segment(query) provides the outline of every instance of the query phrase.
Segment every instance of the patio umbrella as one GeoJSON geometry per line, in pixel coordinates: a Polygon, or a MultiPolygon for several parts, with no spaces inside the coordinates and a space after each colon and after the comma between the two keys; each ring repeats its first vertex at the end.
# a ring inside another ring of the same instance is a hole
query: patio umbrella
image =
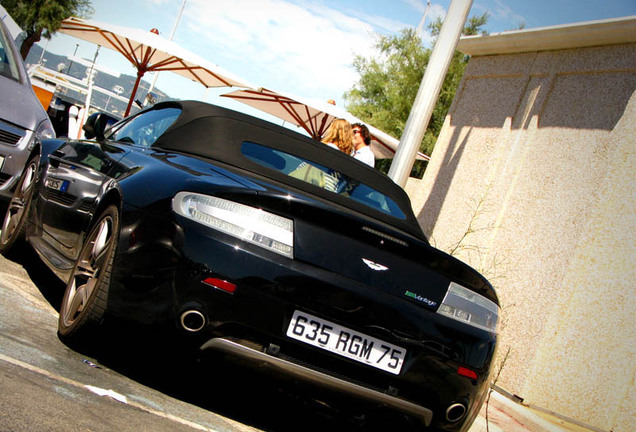
{"type": "Polygon", "coordinates": [[[186,50],[181,46],[158,35],[156,31],[146,31],[72,17],[62,21],[60,32],[120,52],[137,70],[137,77],[125,114],[128,115],[141,79],[146,72],[172,71],[201,84],[206,87],[218,87],[231,86],[246,87],[250,86],[228,72],[200,57],[186,50]]]}
{"type": "MultiPolygon", "coordinates": [[[[392,158],[396,151],[399,144],[399,140],[357,118],[345,110],[337,107],[330,103],[311,100],[295,96],[286,95],[263,88],[254,89],[250,88],[235,91],[221,95],[241,102],[302,128],[313,138],[319,140],[323,137],[331,122],[337,118],[343,118],[352,123],[361,123],[366,125],[370,131],[372,140],[371,147],[376,159],[392,158]]],[[[418,151],[417,160],[429,160],[428,156],[418,151]]]]}

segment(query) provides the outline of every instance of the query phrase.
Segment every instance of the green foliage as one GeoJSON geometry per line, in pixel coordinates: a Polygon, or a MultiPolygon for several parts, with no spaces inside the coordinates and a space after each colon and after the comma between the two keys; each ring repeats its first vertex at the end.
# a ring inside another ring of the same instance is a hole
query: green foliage
{"type": "MultiPolygon", "coordinates": [[[[467,36],[475,35],[480,34],[488,34],[483,28],[487,23],[489,16],[488,12],[486,12],[479,16],[474,16],[469,18],[464,27],[462,31],[462,35],[467,36]]],[[[439,34],[443,23],[439,16],[429,27],[432,36],[437,37],[439,34]]]]}
{"type": "Polygon", "coordinates": [[[48,39],[59,29],[62,21],[67,18],[73,16],[86,17],[92,15],[93,11],[90,0],[0,0],[2,5],[16,22],[25,32],[26,36],[20,48],[20,52],[23,59],[25,59],[34,43],[38,42],[42,36],[48,39]]]}
{"type": "Polygon", "coordinates": [[[425,69],[430,57],[430,51],[423,49],[421,39],[415,35],[415,29],[402,29],[399,35],[384,36],[378,35],[375,46],[381,54],[378,58],[365,58],[356,55],[353,66],[360,75],[358,83],[344,95],[347,102],[348,109],[352,114],[394,136],[401,136],[425,69]]]}
{"type": "MultiPolygon", "coordinates": [[[[357,83],[344,95],[348,111],[368,123],[395,137],[401,137],[406,123],[430,58],[432,50],[423,47],[421,39],[412,28],[405,28],[397,35],[377,35],[375,47],[380,55],[369,58],[356,56],[353,64],[360,77],[357,83]]],[[[430,155],[442,127],[469,58],[456,50],[450,65],[427,129],[420,147],[421,152],[430,155]]],[[[480,34],[488,19],[488,13],[478,16],[469,18],[463,31],[464,35],[480,34]]],[[[443,22],[439,19],[428,27],[434,36],[438,36],[443,22]]],[[[416,163],[411,175],[417,177],[422,177],[426,164],[416,163]]],[[[387,172],[391,161],[379,161],[377,165],[380,170],[387,172]]]]}

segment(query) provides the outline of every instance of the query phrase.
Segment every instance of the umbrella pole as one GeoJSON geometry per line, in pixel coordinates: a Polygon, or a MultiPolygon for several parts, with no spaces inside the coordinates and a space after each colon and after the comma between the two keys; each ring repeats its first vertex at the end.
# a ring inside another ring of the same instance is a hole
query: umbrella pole
{"type": "Polygon", "coordinates": [[[133,101],[140,83],[141,78],[142,78],[145,73],[145,70],[138,70],[137,77],[132,92],[125,112],[124,117],[127,117],[129,115],[133,101]]]}

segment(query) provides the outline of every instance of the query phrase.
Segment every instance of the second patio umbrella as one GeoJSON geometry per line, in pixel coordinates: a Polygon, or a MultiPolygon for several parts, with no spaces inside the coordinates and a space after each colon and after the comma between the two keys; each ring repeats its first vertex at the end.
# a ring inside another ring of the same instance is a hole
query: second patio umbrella
{"type": "MultiPolygon", "coordinates": [[[[343,118],[352,123],[363,123],[368,127],[372,138],[371,147],[376,159],[392,158],[396,151],[400,141],[377,128],[363,122],[348,112],[330,103],[315,101],[295,96],[286,95],[263,88],[256,89],[248,88],[235,91],[221,95],[244,103],[302,128],[313,138],[319,140],[323,137],[331,122],[337,118],[343,118]]],[[[419,152],[416,159],[429,160],[428,156],[419,152]]]]}

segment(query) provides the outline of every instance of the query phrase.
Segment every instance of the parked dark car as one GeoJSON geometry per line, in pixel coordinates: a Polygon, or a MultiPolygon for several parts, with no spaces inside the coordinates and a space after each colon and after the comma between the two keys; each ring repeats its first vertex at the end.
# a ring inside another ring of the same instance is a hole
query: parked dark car
{"type": "Polygon", "coordinates": [[[497,338],[498,299],[491,285],[477,271],[429,245],[413,213],[406,193],[385,175],[336,150],[284,128],[231,110],[197,102],[162,102],[116,124],[104,134],[97,114],[85,127],[88,136],[96,136],[96,141],[45,140],[30,161],[7,211],[0,238],[0,251],[6,253],[23,235],[54,272],[68,282],[60,310],[59,336],[69,342],[89,337],[105,317],[130,320],[175,333],[203,351],[220,352],[307,383],[409,415],[434,430],[467,431],[487,394],[497,338]]]}
{"type": "Polygon", "coordinates": [[[46,112],[35,94],[30,82],[25,65],[5,24],[0,19],[0,195],[6,199],[11,197],[13,188],[18,180],[33,148],[38,140],[55,137],[55,133],[46,112]]]}

